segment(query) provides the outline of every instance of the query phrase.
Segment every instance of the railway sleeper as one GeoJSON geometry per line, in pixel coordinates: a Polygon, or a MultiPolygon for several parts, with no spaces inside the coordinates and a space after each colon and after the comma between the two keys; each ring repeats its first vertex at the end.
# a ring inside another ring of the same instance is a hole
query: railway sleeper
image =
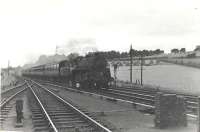
{"type": "Polygon", "coordinates": [[[33,120],[34,125],[36,123],[40,123],[47,122],[44,118],[43,119],[35,120],[33,120]]]}
{"type": "Polygon", "coordinates": [[[59,103],[58,102],[53,104],[52,104],[48,102],[48,103],[43,106],[47,109],[49,110],[47,111],[56,111],[63,110],[67,110],[66,107],[57,105],[56,106],[54,105],[59,103]],[[53,105],[55,106],[52,106],[53,105]]]}
{"type": "Polygon", "coordinates": [[[56,126],[63,125],[74,125],[79,124],[79,125],[83,124],[83,125],[88,123],[84,121],[83,121],[79,119],[79,120],[66,121],[64,120],[56,121],[56,122],[53,120],[56,126]]]}
{"type": "Polygon", "coordinates": [[[9,116],[5,115],[0,115],[0,118],[7,118],[9,116]]]}
{"type": "Polygon", "coordinates": [[[124,94],[116,93],[108,92],[111,94],[124,97],[129,98],[135,99],[148,101],[153,102],[154,102],[154,100],[140,97],[133,96],[129,96],[124,94]]]}
{"type": "Polygon", "coordinates": [[[48,110],[48,112],[50,112],[55,113],[56,111],[56,113],[61,112],[71,112],[71,110],[66,110],[66,108],[64,109],[57,109],[53,110],[55,109],[51,110],[48,110]]]}
{"type": "MultiPolygon", "coordinates": [[[[61,125],[58,126],[57,124],[56,127],[58,130],[61,129],[66,129],[66,131],[69,131],[69,129],[74,129],[79,128],[79,130],[83,130],[81,129],[84,128],[91,129],[93,127],[91,125],[85,124],[70,124],[68,125],[65,124],[61,125]]],[[[73,132],[74,132],[74,131],[73,130],[73,132]]]]}
{"type": "Polygon", "coordinates": [[[72,111],[68,110],[48,110],[48,113],[72,113],[72,111]]]}
{"type": "Polygon", "coordinates": [[[6,109],[10,109],[8,110],[12,109],[12,106],[6,106],[1,109],[1,110],[6,109]]]}
{"type": "Polygon", "coordinates": [[[125,94],[130,96],[134,96],[145,97],[149,98],[154,99],[154,96],[142,93],[130,92],[121,91],[113,89],[109,92],[114,92],[122,94],[125,94]]]}
{"type": "Polygon", "coordinates": [[[4,121],[6,119],[4,118],[0,118],[0,121],[4,121]]]}
{"type": "Polygon", "coordinates": [[[41,121],[39,122],[34,122],[34,127],[44,126],[48,126],[48,125],[47,121],[41,121]]]}
{"type": "MultiPolygon", "coordinates": [[[[66,113],[66,110],[62,110],[64,111],[48,111],[48,113],[55,113],[53,114],[60,113],[66,113]]],[[[36,115],[41,113],[41,111],[32,111],[33,114],[37,114],[36,115]]],[[[68,113],[70,112],[69,110],[68,113]]]]}
{"type": "Polygon", "coordinates": [[[64,115],[66,116],[60,115],[62,116],[55,116],[51,117],[52,119],[63,118],[75,118],[80,116],[76,115],[64,115]]]}
{"type": "Polygon", "coordinates": [[[1,113],[5,113],[6,111],[6,113],[10,111],[12,109],[3,109],[2,108],[1,113]]]}
{"type": "Polygon", "coordinates": [[[63,116],[74,115],[74,113],[49,113],[49,116],[53,117],[56,116],[63,116]]]}
{"type": "Polygon", "coordinates": [[[13,107],[11,106],[6,106],[2,109],[11,109],[13,107]]]}
{"type": "Polygon", "coordinates": [[[31,116],[38,117],[43,116],[43,114],[41,113],[35,113],[31,116]]]}
{"type": "Polygon", "coordinates": [[[47,126],[38,126],[40,127],[36,126],[38,127],[34,127],[34,131],[37,132],[42,132],[40,131],[45,132],[43,131],[49,132],[49,127],[47,126]]]}
{"type": "Polygon", "coordinates": [[[5,115],[7,118],[8,112],[1,112],[1,116],[4,115],[5,115]]]}
{"type": "Polygon", "coordinates": [[[59,121],[57,122],[62,121],[71,121],[80,120],[80,118],[78,117],[74,118],[60,118],[52,119],[56,122],[59,121]]]}
{"type": "Polygon", "coordinates": [[[31,111],[41,111],[41,109],[37,107],[33,108],[32,106],[31,111]]]}
{"type": "Polygon", "coordinates": [[[32,115],[32,120],[40,120],[45,118],[42,116],[35,116],[37,117],[33,116],[32,115]]]}
{"type": "Polygon", "coordinates": [[[56,129],[60,129],[58,130],[63,129],[67,129],[67,130],[71,128],[72,129],[80,128],[79,129],[85,128],[89,129],[88,128],[92,129],[92,126],[87,124],[81,125],[76,124],[76,125],[60,126],[56,129]]]}

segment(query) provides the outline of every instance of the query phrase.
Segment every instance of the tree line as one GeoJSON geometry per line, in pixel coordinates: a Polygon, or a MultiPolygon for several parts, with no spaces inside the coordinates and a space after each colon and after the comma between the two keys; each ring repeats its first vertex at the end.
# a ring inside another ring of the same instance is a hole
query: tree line
{"type": "Polygon", "coordinates": [[[175,48],[171,50],[171,53],[185,53],[186,51],[186,49],[185,48],[181,48],[180,50],[176,48],[175,48]]]}
{"type": "MultiPolygon", "coordinates": [[[[131,52],[134,57],[140,57],[141,55],[144,56],[149,56],[156,55],[164,53],[164,50],[157,49],[155,50],[138,50],[132,49],[128,52],[122,52],[111,50],[113,51],[101,51],[97,53],[103,56],[107,59],[121,58],[125,58],[130,56],[130,54],[131,52]]],[[[97,52],[90,52],[85,56],[92,56],[97,52]]]]}

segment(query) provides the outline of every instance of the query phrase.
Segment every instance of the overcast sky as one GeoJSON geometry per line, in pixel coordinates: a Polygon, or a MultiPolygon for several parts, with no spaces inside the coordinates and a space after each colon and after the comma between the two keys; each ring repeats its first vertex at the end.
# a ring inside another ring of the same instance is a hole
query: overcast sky
{"type": "Polygon", "coordinates": [[[85,45],[85,40],[89,40],[90,44],[88,49],[91,47],[96,50],[109,50],[128,51],[132,42],[132,44],[134,49],[140,50],[145,49],[155,49],[159,48],[168,52],[173,48],[179,48],[184,47],[188,50],[193,50],[196,45],[200,45],[200,0],[0,0],[0,23],[1,67],[6,67],[9,59],[12,66],[22,65],[29,62],[36,60],[39,55],[44,54],[50,55],[55,53],[56,44],[59,47],[63,47],[70,46],[70,42],[77,39],[80,46],[73,48],[77,50],[72,50],[68,47],[68,52],[82,51],[85,45]]]}

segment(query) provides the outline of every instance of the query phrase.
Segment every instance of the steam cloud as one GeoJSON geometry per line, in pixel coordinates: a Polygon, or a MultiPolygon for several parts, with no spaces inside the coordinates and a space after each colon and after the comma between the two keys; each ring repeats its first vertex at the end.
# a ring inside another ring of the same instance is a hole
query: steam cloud
{"type": "Polygon", "coordinates": [[[84,55],[89,52],[93,52],[97,51],[97,48],[95,40],[90,38],[82,38],[78,39],[72,39],[68,41],[66,45],[62,45],[58,47],[58,52],[59,54],[63,54],[67,55],[71,53],[77,53],[81,55],[84,55]]]}
{"type": "MultiPolygon", "coordinates": [[[[31,61],[29,61],[29,64],[26,64],[22,67],[27,68],[34,66],[41,65],[49,63],[56,62],[63,60],[68,59],[68,57],[66,57],[72,53],[78,53],[80,55],[84,55],[89,52],[93,52],[97,51],[97,48],[95,40],[90,38],[82,38],[80,39],[71,39],[66,43],[68,44],[58,46],[57,53],[58,54],[51,55],[49,56],[45,55],[41,55],[36,59],[32,56],[28,57],[30,58],[34,58],[35,62],[31,61]]],[[[29,60],[33,60],[33,59],[29,59],[29,60]]]]}

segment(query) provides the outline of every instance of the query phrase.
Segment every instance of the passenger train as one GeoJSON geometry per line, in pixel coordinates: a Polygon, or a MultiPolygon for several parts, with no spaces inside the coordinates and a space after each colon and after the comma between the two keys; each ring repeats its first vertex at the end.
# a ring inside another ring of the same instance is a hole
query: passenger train
{"type": "Polygon", "coordinates": [[[108,65],[108,63],[104,57],[97,53],[93,54],[95,55],[89,56],[90,55],[83,57],[78,57],[75,59],[68,61],[70,60],[64,60],[57,63],[51,63],[37,66],[27,69],[23,70],[22,75],[26,77],[29,77],[37,79],[46,80],[64,83],[71,87],[80,88],[94,88],[99,89],[104,88],[108,88],[112,80],[111,74],[110,73],[110,69],[108,65]]]}

